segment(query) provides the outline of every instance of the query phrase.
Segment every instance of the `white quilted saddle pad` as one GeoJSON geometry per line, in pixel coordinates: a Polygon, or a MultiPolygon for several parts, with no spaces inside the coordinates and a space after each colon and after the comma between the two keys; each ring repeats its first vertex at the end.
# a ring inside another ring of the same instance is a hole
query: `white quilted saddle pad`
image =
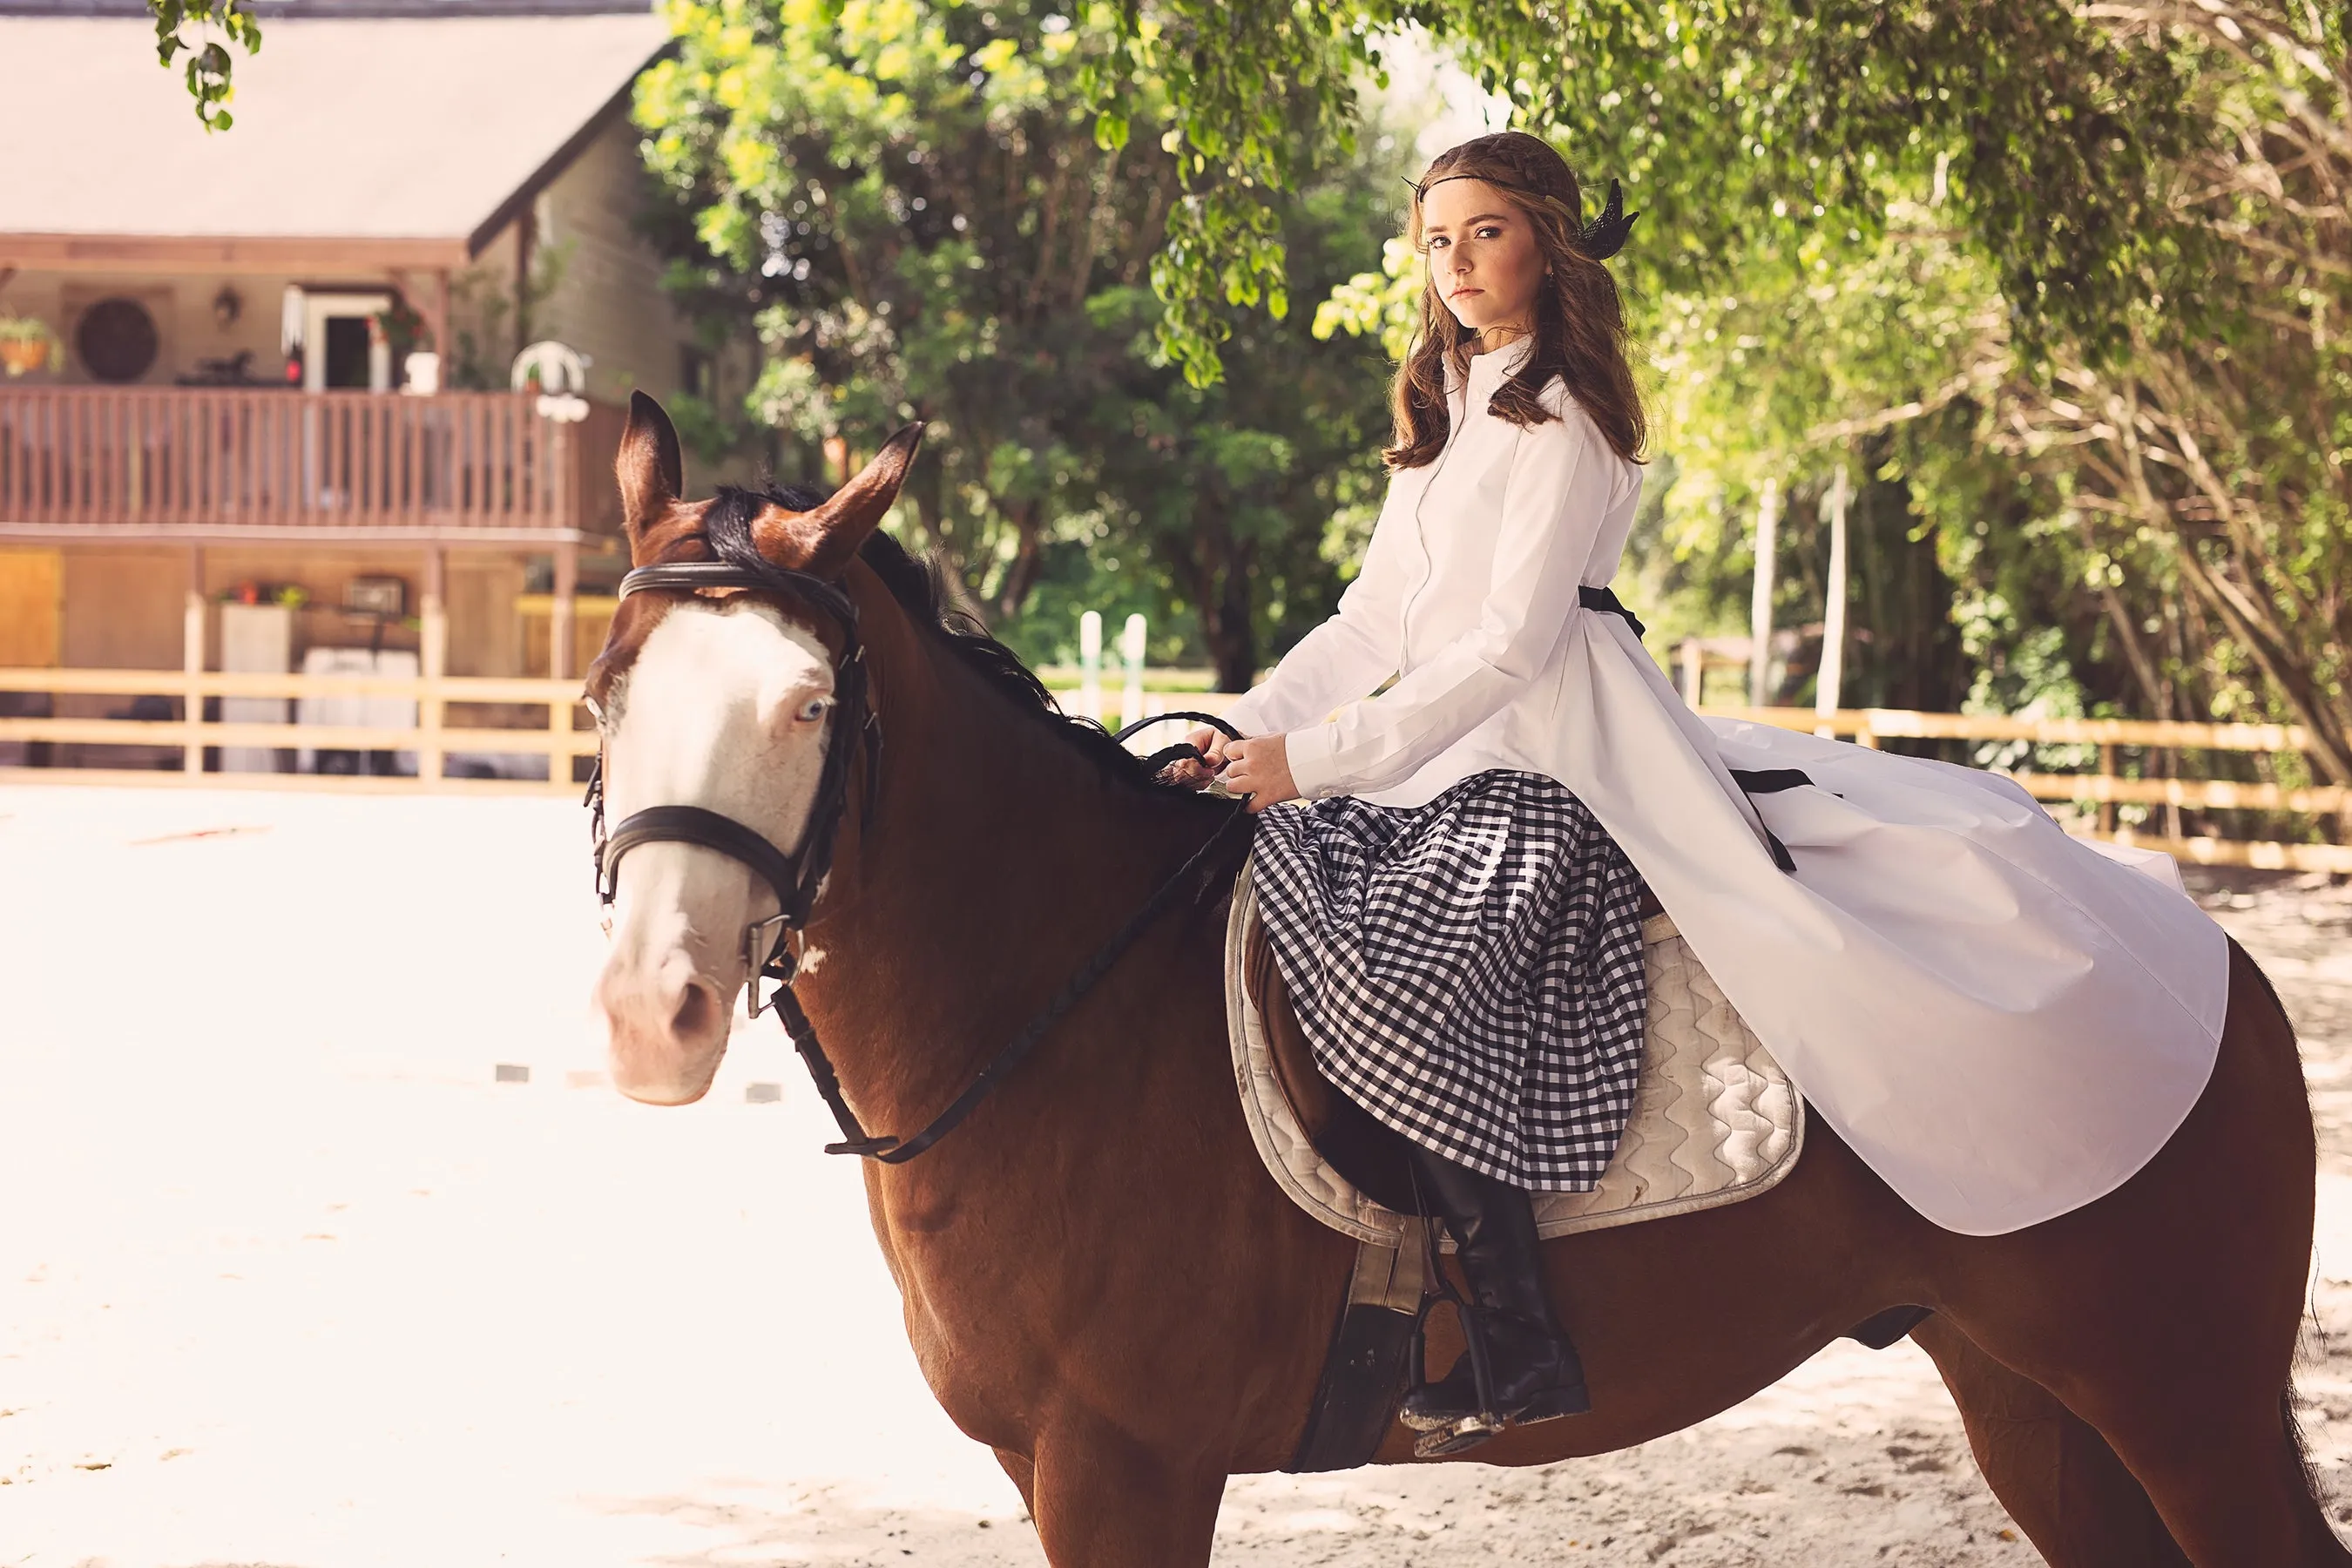
{"type": "MultiPolygon", "coordinates": [[[[1803,1142],[1803,1102],[1780,1066],[1741,1020],[1665,916],[1644,923],[1649,1002],[1648,1058],[1628,1127],[1601,1182],[1591,1192],[1534,1194],[1538,1232],[1545,1238],[1695,1212],[1750,1198],[1773,1187],[1795,1167],[1803,1142]]],[[[1243,1107],[1258,1151],[1277,1184],[1311,1216],[1360,1241],[1394,1247],[1402,1233],[1400,1216],[1364,1195],[1323,1161],[1304,1133],[1276,1077],[1267,1037],[1244,983],[1248,933],[1259,912],[1250,868],[1245,866],[1235,887],[1228,927],[1226,985],[1231,1047],[1243,1107]]]]}

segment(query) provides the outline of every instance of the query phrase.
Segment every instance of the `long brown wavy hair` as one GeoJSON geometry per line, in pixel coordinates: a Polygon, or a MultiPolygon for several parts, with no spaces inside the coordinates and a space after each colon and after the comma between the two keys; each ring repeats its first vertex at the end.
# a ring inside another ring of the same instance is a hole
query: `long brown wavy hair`
{"type": "MultiPolygon", "coordinates": [[[[1415,188],[1407,235],[1416,250],[1425,251],[1422,195],[1433,182],[1451,177],[1475,177],[1490,183],[1529,221],[1549,273],[1538,295],[1531,353],[1488,403],[1491,414],[1523,427],[1557,417],[1542,405],[1541,391],[1559,376],[1621,458],[1641,462],[1647,433],[1641,396],[1629,362],[1629,339],[1617,283],[1601,258],[1622,242],[1624,220],[1596,244],[1584,222],[1580,181],[1559,153],[1541,138],[1509,131],[1473,139],[1439,155],[1415,188]]],[[[1445,390],[1447,363],[1466,374],[1474,339],[1446,308],[1433,273],[1423,286],[1420,330],[1393,384],[1394,444],[1382,454],[1391,470],[1424,466],[1441,454],[1451,426],[1445,390]]]]}

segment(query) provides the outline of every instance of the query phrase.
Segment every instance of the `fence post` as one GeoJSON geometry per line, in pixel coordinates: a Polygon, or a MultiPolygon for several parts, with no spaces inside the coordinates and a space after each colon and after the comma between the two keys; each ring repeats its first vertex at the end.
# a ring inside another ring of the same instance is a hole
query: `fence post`
{"type": "Polygon", "coordinates": [[[420,605],[420,669],[426,686],[419,703],[418,777],[428,784],[442,780],[445,765],[443,745],[444,707],[438,687],[446,673],[447,633],[446,605],[446,549],[436,543],[425,552],[424,584],[420,605]]]}
{"type": "Polygon", "coordinates": [[[1129,615],[1125,623],[1121,641],[1124,673],[1121,710],[1121,726],[1134,724],[1143,717],[1143,669],[1147,640],[1147,619],[1140,613],[1129,615]]]}
{"type": "Polygon", "coordinates": [[[559,749],[557,736],[568,737],[572,731],[576,699],[569,693],[549,699],[547,703],[550,740],[548,749],[548,779],[551,793],[568,794],[574,782],[572,758],[568,749],[559,749]]]}
{"type": "Polygon", "coordinates": [[[1080,716],[1100,721],[1102,712],[1102,698],[1100,683],[1102,644],[1102,618],[1098,612],[1089,610],[1081,614],[1080,624],[1081,683],[1076,702],[1080,716]]]}
{"type": "Polygon", "coordinates": [[[2116,771],[2116,746],[2111,743],[2103,743],[2100,749],[2102,773],[2107,782],[2105,795],[2099,804],[2099,829],[2104,835],[2115,832],[2116,817],[2115,805],[2112,796],[2112,787],[2116,771]]]}
{"type": "Polygon", "coordinates": [[[203,721],[205,698],[203,689],[207,624],[205,594],[205,556],[203,547],[191,545],[187,553],[188,582],[184,609],[184,718],[186,727],[183,769],[187,774],[201,774],[204,770],[203,721]]]}
{"type": "Polygon", "coordinates": [[[572,674],[575,605],[577,590],[578,544],[567,541],[557,543],[553,555],[553,577],[550,617],[550,678],[563,679],[572,674]]]}
{"type": "Polygon", "coordinates": [[[1692,637],[1684,638],[1679,647],[1679,661],[1683,682],[1683,694],[1687,706],[1696,710],[1701,704],[1705,658],[1704,650],[1699,638],[1692,637]]]}
{"type": "Polygon", "coordinates": [[[1773,595],[1776,564],[1779,498],[1776,479],[1766,479],[1759,503],[1755,548],[1755,569],[1751,609],[1751,641],[1749,680],[1749,701],[1752,708],[1768,706],[1773,595]]]}
{"type": "Polygon", "coordinates": [[[1823,506],[1832,531],[1826,588],[1822,648],[1818,668],[1816,713],[1821,721],[1814,731],[1817,736],[1833,737],[1830,721],[1840,705],[1848,586],[1847,468],[1840,463],[1823,506]]]}

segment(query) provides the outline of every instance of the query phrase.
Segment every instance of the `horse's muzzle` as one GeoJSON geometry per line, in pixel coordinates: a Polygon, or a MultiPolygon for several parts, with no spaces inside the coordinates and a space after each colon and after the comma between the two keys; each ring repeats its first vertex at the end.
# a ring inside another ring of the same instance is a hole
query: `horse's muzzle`
{"type": "Polygon", "coordinates": [[[675,950],[650,962],[631,960],[616,950],[595,985],[595,997],[607,1020],[611,1073],[614,1086],[630,1098],[649,1104],[675,1105],[691,1103],[707,1092],[725,1051],[730,1031],[730,1009],[725,993],[698,973],[686,952],[675,950]]]}

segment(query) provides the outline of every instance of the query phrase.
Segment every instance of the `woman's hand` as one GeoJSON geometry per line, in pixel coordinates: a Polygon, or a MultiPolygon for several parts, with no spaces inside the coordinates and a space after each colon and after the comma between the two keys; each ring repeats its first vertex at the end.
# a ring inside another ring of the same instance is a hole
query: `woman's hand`
{"type": "Polygon", "coordinates": [[[1202,755],[1201,760],[1181,759],[1169,764],[1160,775],[1170,784],[1196,790],[1204,789],[1226,765],[1228,740],[1221,731],[1207,726],[1200,726],[1188,731],[1184,740],[1202,755]]]}
{"type": "Polygon", "coordinates": [[[1249,811],[1255,814],[1279,803],[1297,798],[1298,794],[1286,760],[1286,736],[1279,733],[1226,742],[1222,750],[1226,760],[1222,776],[1228,790],[1250,796],[1249,811]]]}

